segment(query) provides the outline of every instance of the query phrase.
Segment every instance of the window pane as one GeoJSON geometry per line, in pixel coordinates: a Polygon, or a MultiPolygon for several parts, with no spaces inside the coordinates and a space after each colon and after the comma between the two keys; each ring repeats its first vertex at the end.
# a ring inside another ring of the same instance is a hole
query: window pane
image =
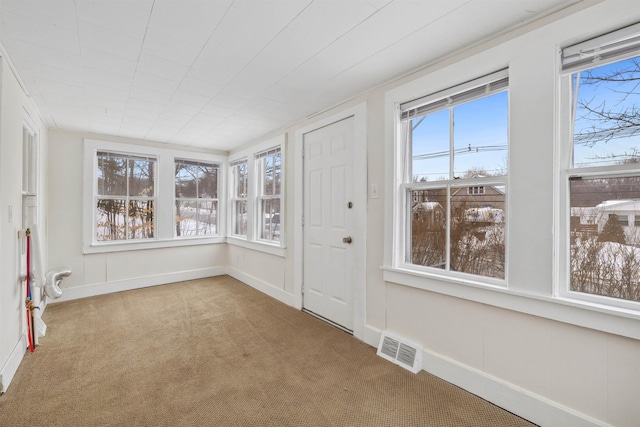
{"type": "Polygon", "coordinates": [[[129,201],[128,208],[128,213],[129,217],[127,234],[129,239],[137,239],[154,238],[154,205],[152,200],[147,200],[143,201],[137,200],[135,201],[129,201]]]}
{"type": "Polygon", "coordinates": [[[281,194],[281,174],[282,170],[281,166],[281,152],[278,150],[274,156],[274,162],[273,160],[274,168],[274,174],[273,172],[274,180],[274,194],[277,195],[281,194]]]}
{"type": "Polygon", "coordinates": [[[247,160],[241,163],[234,166],[233,177],[234,175],[234,184],[235,198],[247,198],[247,181],[248,165],[247,160]]]}
{"type": "Polygon", "coordinates": [[[505,262],[505,217],[504,213],[505,203],[505,186],[494,186],[488,185],[483,187],[483,193],[468,195],[468,188],[452,188],[451,193],[451,220],[450,243],[451,249],[450,270],[503,279],[505,262]]]}
{"type": "Polygon", "coordinates": [[[175,185],[176,197],[183,198],[196,198],[198,194],[198,166],[187,162],[176,161],[176,170],[175,185]]]}
{"type": "Polygon", "coordinates": [[[261,202],[261,222],[260,233],[261,239],[276,241],[279,241],[280,235],[280,199],[263,199],[261,202]]]}
{"type": "Polygon", "coordinates": [[[175,216],[176,226],[176,236],[193,236],[197,235],[197,201],[191,201],[175,200],[176,210],[175,216]]]}
{"type": "Polygon", "coordinates": [[[446,188],[430,190],[417,190],[409,192],[411,211],[411,230],[410,234],[411,242],[411,249],[410,262],[413,264],[446,269],[446,218],[447,196],[446,188]]]}
{"type": "Polygon", "coordinates": [[[127,193],[127,159],[115,156],[108,153],[99,152],[97,155],[98,163],[98,195],[106,195],[125,196],[127,193]]]}
{"type": "Polygon", "coordinates": [[[234,229],[233,234],[237,235],[246,236],[247,232],[247,204],[246,200],[234,200],[234,229]]]}
{"type": "Polygon", "coordinates": [[[506,91],[481,98],[455,107],[454,112],[454,177],[469,178],[483,176],[499,176],[506,175],[507,164],[508,98],[506,91]]]}
{"type": "Polygon", "coordinates": [[[214,198],[214,199],[218,197],[218,181],[217,183],[218,175],[218,168],[212,164],[206,165],[201,164],[199,167],[199,174],[198,197],[201,198],[214,198]]]}
{"type": "Polygon", "coordinates": [[[217,233],[217,201],[200,201],[198,204],[197,218],[198,222],[197,235],[209,235],[217,233]]]}
{"type": "Polygon", "coordinates": [[[268,155],[261,159],[261,161],[263,164],[263,195],[274,195],[274,167],[273,156],[268,155]]]}
{"type": "Polygon", "coordinates": [[[112,200],[99,199],[97,202],[96,225],[96,237],[97,241],[101,241],[122,240],[126,238],[126,229],[125,212],[126,200],[122,199],[112,200]]]}
{"type": "Polygon", "coordinates": [[[570,262],[571,290],[622,299],[640,301],[640,229],[635,220],[630,219],[640,217],[640,176],[596,179],[570,180],[571,213],[570,230],[570,262]]]}
{"type": "Polygon", "coordinates": [[[572,84],[575,107],[573,165],[577,167],[612,165],[640,162],[640,91],[638,87],[640,76],[640,57],[636,57],[576,73],[572,77],[572,84]]]}
{"type": "Polygon", "coordinates": [[[450,109],[445,109],[410,121],[406,130],[410,137],[410,146],[412,153],[412,181],[414,182],[450,179],[450,109]]]}
{"type": "Polygon", "coordinates": [[[154,197],[154,172],[155,161],[143,160],[129,159],[128,163],[129,185],[129,196],[139,196],[154,197]]]}

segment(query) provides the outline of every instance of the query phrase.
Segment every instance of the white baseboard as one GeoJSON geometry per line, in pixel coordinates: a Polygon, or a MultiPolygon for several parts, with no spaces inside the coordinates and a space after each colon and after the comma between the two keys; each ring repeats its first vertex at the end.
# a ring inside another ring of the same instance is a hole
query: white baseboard
{"type": "Polygon", "coordinates": [[[377,348],[379,343],[382,332],[382,330],[369,325],[365,325],[363,341],[372,347],[377,348]]]}
{"type": "Polygon", "coordinates": [[[63,288],[62,296],[56,300],[52,299],[48,300],[48,304],[112,293],[178,282],[222,275],[226,274],[226,267],[212,267],[202,269],[177,272],[110,282],[105,282],[78,287],[68,288],[63,288]]]}
{"type": "Polygon", "coordinates": [[[28,344],[26,333],[22,335],[12,351],[8,359],[0,371],[0,378],[2,379],[0,387],[0,393],[6,392],[11,382],[17,371],[26,351],[28,344]]]}
{"type": "Polygon", "coordinates": [[[285,304],[294,307],[294,295],[272,285],[262,280],[234,268],[228,267],[225,273],[232,277],[277,300],[285,304]]]}
{"type": "MultiPolygon", "coordinates": [[[[606,427],[610,425],[522,388],[435,352],[423,350],[423,369],[429,373],[472,393],[490,402],[540,426],[589,427],[606,427]]],[[[377,347],[382,331],[366,324],[365,329],[365,342],[373,347],[377,347]]]]}

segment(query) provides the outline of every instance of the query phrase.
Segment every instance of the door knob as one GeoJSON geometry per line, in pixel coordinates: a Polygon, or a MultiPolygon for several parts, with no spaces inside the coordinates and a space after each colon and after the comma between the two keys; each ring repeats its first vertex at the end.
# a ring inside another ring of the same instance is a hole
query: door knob
{"type": "Polygon", "coordinates": [[[341,240],[343,240],[343,243],[350,244],[352,243],[352,239],[349,235],[349,237],[345,237],[341,240]]]}

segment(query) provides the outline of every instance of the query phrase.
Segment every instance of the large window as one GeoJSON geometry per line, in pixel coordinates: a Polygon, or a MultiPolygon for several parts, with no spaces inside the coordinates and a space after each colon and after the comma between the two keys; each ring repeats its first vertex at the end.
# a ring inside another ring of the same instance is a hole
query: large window
{"type": "Polygon", "coordinates": [[[428,268],[500,279],[505,278],[505,220],[508,143],[508,79],[505,71],[429,96],[400,105],[400,138],[404,147],[403,180],[401,187],[405,215],[404,245],[404,264],[411,268],[428,268]]]}
{"type": "Polygon", "coordinates": [[[212,163],[189,160],[175,159],[175,230],[176,236],[201,236],[214,235],[218,233],[218,185],[219,165],[212,163]]]}
{"type": "Polygon", "coordinates": [[[281,149],[278,147],[256,155],[256,168],[258,181],[257,192],[258,215],[259,219],[258,234],[260,239],[271,241],[279,241],[280,237],[281,196],[282,184],[282,172],[281,149]]]}
{"type": "Polygon", "coordinates": [[[231,163],[231,235],[246,237],[247,233],[247,206],[248,184],[248,163],[247,159],[242,159],[231,163]]]}
{"type": "Polygon", "coordinates": [[[224,242],[226,223],[226,157],[208,153],[196,153],[177,149],[85,139],[83,158],[83,201],[83,253],[96,253],[224,242]]]}
{"type": "Polygon", "coordinates": [[[123,154],[99,151],[97,155],[97,188],[95,204],[96,210],[96,241],[107,241],[149,239],[154,238],[155,225],[154,220],[154,208],[156,199],[155,182],[156,159],[123,154]]]}
{"type": "Polygon", "coordinates": [[[569,121],[565,134],[565,183],[568,193],[569,210],[568,247],[566,251],[569,267],[566,275],[569,293],[605,297],[598,302],[640,301],[640,228],[636,219],[640,217],[640,26],[631,27],[563,50],[563,85],[565,92],[565,120],[569,121]]]}

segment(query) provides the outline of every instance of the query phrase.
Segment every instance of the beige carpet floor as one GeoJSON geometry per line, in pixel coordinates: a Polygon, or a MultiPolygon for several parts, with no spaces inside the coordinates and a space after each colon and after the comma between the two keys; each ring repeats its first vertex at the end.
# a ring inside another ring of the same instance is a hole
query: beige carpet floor
{"type": "Polygon", "coordinates": [[[528,422],[423,371],[415,375],[377,356],[375,349],[323,322],[274,300],[227,276],[222,276],[107,295],[49,305],[43,317],[48,326],[47,333],[34,353],[27,353],[8,391],[0,397],[0,426],[501,426],[532,426],[528,422]]]}

